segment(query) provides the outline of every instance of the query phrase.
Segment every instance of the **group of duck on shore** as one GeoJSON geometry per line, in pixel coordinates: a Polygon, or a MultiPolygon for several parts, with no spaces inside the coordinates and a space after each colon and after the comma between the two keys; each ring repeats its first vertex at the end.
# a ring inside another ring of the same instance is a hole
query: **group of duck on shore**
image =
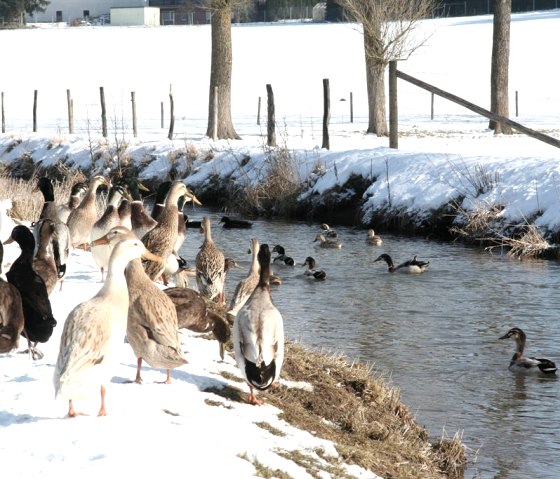
{"type": "MultiPolygon", "coordinates": [[[[225,257],[212,238],[210,217],[206,216],[197,224],[183,214],[185,203],[201,203],[182,181],[165,182],[160,185],[151,213],[146,212],[141,193],[143,185],[135,178],[120,179],[111,184],[104,176],[95,176],[87,183],[75,183],[68,201],[55,201],[53,183],[48,177],[39,178],[36,187],[43,194],[44,202],[39,218],[31,224],[16,224],[5,244],[16,242],[21,251],[0,282],[0,353],[6,353],[18,348],[20,335],[27,340],[29,354],[34,361],[43,358],[37,344],[47,342],[60,320],[54,318],[48,296],[58,287],[62,287],[72,249],[79,248],[90,251],[101,273],[102,287],[92,298],[77,305],[64,321],[53,381],[56,396],[68,399],[68,417],[80,415],[73,402],[83,396],[86,385],[99,384],[101,401],[98,415],[106,415],[105,384],[110,377],[115,351],[126,337],[137,360],[136,383],[142,383],[141,369],[144,360],[152,367],[167,370],[166,383],[171,383],[171,370],[186,363],[179,337],[179,329],[212,333],[219,343],[223,359],[225,343],[231,339],[238,367],[250,390],[249,404],[263,404],[255,390],[265,390],[278,383],[284,359],[284,330],[282,316],[272,301],[270,284],[281,284],[281,279],[271,271],[274,264],[295,265],[282,246],[262,244],[255,238],[250,241],[251,264],[246,277],[238,283],[227,305],[224,290],[227,271],[235,262],[225,257]],[[205,237],[197,254],[194,270],[189,268],[179,254],[188,227],[198,227],[205,237]],[[106,208],[99,214],[97,196],[100,187],[108,188],[106,208]],[[197,290],[189,288],[185,276],[196,277],[197,290]]],[[[500,339],[513,338],[518,347],[510,363],[510,370],[526,372],[532,370],[554,375],[557,366],[549,359],[524,357],[526,337],[521,329],[513,328],[500,339]]],[[[395,265],[389,254],[383,253],[375,261],[384,261],[390,273],[424,273],[430,262],[414,259],[395,265]]],[[[340,249],[342,243],[336,231],[323,223],[315,239],[320,248],[340,249]]],[[[326,271],[318,270],[313,256],[308,256],[304,263],[306,277],[323,282],[327,277],[326,271]]],[[[251,228],[251,222],[224,216],[220,221],[224,228],[251,228]]],[[[383,244],[383,240],[370,228],[365,242],[375,247],[383,244]]],[[[0,274],[3,258],[3,246],[0,241],[0,274]]]]}

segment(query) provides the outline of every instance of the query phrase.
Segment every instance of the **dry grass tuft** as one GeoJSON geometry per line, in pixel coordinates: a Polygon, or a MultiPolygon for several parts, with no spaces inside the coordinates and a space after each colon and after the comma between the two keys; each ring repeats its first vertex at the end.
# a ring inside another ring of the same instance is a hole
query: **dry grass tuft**
{"type": "Polygon", "coordinates": [[[497,245],[487,246],[487,250],[504,247],[508,248],[508,255],[518,258],[534,258],[541,257],[554,247],[544,239],[539,228],[532,224],[523,225],[521,234],[515,237],[500,235],[494,239],[497,245]]]}

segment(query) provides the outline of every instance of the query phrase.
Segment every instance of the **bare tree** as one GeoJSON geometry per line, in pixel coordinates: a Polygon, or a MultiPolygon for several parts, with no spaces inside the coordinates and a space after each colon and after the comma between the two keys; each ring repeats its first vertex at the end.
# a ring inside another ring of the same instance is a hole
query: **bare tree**
{"type": "MultiPolygon", "coordinates": [[[[509,65],[510,43],[510,31],[512,0],[493,0],[493,36],[491,70],[491,100],[490,111],[504,117],[509,117],[509,65]]],[[[494,133],[513,134],[511,126],[490,119],[489,128],[494,130],[494,133]]]]}
{"type": "Polygon", "coordinates": [[[413,35],[421,19],[431,18],[436,5],[436,0],[337,0],[338,4],[342,6],[348,19],[360,23],[363,30],[369,119],[367,132],[383,136],[388,136],[388,129],[386,117],[385,84],[385,71],[390,61],[400,59],[406,59],[419,47],[424,44],[427,38],[413,35]]]}

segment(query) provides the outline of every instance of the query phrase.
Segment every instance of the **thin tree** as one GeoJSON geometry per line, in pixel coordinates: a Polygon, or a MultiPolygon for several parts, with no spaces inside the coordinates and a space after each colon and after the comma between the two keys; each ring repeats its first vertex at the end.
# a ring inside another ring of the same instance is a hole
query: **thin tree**
{"type": "Polygon", "coordinates": [[[212,137],[216,131],[218,139],[240,139],[234,128],[231,115],[231,90],[232,68],[232,56],[231,19],[235,0],[210,0],[211,18],[211,38],[212,42],[210,83],[209,90],[209,104],[208,125],[206,135],[212,137]],[[215,95],[219,96],[215,102],[215,95]],[[217,104],[217,113],[215,110],[217,104]]]}
{"type": "Polygon", "coordinates": [[[406,59],[427,40],[426,36],[413,36],[420,20],[431,18],[436,5],[436,0],[336,0],[344,9],[346,17],[350,20],[361,24],[364,42],[369,119],[367,133],[371,133],[381,136],[388,136],[389,131],[387,123],[385,87],[385,71],[390,61],[395,60],[406,59]]]}
{"type": "MultiPolygon", "coordinates": [[[[509,117],[509,66],[510,44],[510,31],[512,0],[493,0],[493,35],[491,69],[491,98],[490,111],[504,117],[509,117]]],[[[511,126],[490,119],[489,128],[494,130],[494,134],[513,134],[511,126]]]]}

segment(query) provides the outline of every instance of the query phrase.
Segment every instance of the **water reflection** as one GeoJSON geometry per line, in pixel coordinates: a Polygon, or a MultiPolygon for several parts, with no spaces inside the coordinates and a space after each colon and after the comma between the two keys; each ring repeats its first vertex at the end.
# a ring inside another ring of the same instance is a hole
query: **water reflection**
{"type": "MultiPolygon", "coordinates": [[[[227,291],[232,292],[249,268],[250,258],[246,253],[250,238],[255,236],[261,243],[282,244],[299,265],[308,256],[314,256],[318,267],[328,272],[326,282],[315,282],[304,279],[302,266],[274,268],[284,283],[273,290],[273,299],[284,316],[287,337],[324,350],[343,352],[351,358],[373,363],[382,376],[389,377],[400,390],[402,398],[433,437],[463,431],[463,439],[472,450],[478,450],[477,462],[468,469],[466,477],[535,478],[543,479],[560,477],[560,437],[554,435],[560,416],[559,381],[536,377],[517,377],[506,370],[513,351],[513,343],[496,340],[513,326],[523,327],[527,334],[527,351],[559,362],[558,350],[560,297],[556,293],[560,286],[560,266],[552,261],[522,261],[453,244],[384,235],[382,246],[365,245],[366,230],[337,227],[344,246],[339,250],[324,250],[312,244],[320,225],[295,222],[255,220],[252,230],[224,230],[213,221],[213,238],[226,255],[233,258],[242,266],[228,273],[227,291]],[[418,276],[389,274],[385,264],[373,262],[381,252],[389,253],[397,263],[415,256],[431,262],[429,272],[418,276]]],[[[192,263],[203,237],[192,230],[181,253],[192,263]]],[[[197,220],[209,211],[198,209],[188,215],[197,220]]]]}

